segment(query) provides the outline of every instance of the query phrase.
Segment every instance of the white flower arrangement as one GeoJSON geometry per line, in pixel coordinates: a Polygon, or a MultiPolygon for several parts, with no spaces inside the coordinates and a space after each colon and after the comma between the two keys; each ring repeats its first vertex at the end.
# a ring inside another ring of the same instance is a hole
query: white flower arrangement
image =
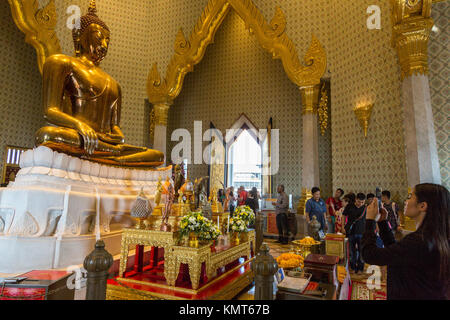
{"type": "Polygon", "coordinates": [[[181,219],[179,231],[180,237],[187,236],[192,232],[196,234],[200,240],[214,240],[218,238],[221,233],[217,226],[214,225],[210,220],[206,218],[199,212],[190,212],[181,219]]]}
{"type": "Polygon", "coordinates": [[[247,221],[244,220],[238,216],[233,216],[230,220],[230,227],[231,231],[239,233],[246,232],[248,231],[247,226],[247,221]]]}
{"type": "Polygon", "coordinates": [[[253,211],[249,206],[244,205],[242,206],[238,206],[235,210],[233,214],[233,217],[238,217],[242,220],[246,222],[247,225],[254,223],[255,219],[255,215],[253,211]]]}

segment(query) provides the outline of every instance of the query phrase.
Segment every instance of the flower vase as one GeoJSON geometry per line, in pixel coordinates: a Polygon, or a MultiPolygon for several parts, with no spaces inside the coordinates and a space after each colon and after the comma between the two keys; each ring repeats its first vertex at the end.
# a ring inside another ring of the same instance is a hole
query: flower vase
{"type": "Polygon", "coordinates": [[[189,235],[189,246],[194,248],[198,248],[199,244],[198,237],[196,233],[191,232],[189,235]]]}
{"type": "Polygon", "coordinates": [[[234,235],[233,236],[232,241],[234,245],[239,245],[240,243],[240,233],[236,232],[232,234],[234,235]]]}

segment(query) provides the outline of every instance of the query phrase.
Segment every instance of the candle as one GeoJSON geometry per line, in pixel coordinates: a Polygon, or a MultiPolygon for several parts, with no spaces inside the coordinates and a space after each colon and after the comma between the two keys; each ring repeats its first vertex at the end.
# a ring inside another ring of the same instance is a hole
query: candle
{"type": "Polygon", "coordinates": [[[227,233],[229,233],[229,220],[230,218],[228,214],[228,218],[227,229],[227,233]]]}
{"type": "Polygon", "coordinates": [[[219,215],[217,218],[217,225],[220,230],[219,219],[219,215]]]}

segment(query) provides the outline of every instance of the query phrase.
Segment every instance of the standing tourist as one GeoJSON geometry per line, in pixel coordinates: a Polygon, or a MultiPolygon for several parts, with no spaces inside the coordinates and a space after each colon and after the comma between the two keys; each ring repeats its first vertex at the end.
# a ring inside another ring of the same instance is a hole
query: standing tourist
{"type": "Polygon", "coordinates": [[[317,220],[321,225],[321,231],[326,232],[328,229],[325,219],[327,208],[324,200],[320,198],[320,189],[317,187],[313,187],[311,191],[313,197],[307,201],[305,206],[306,218],[307,223],[309,224],[313,216],[316,216],[317,220]]]}
{"type": "MultiPolygon", "coordinates": [[[[381,237],[379,235],[379,230],[377,225],[375,231],[377,242],[376,240],[377,246],[377,247],[382,248],[384,247],[381,237]]],[[[366,197],[366,206],[369,206],[375,199],[375,195],[372,193],[368,193],[366,197]]],[[[378,202],[378,199],[377,200],[378,202]]]]}
{"type": "Polygon", "coordinates": [[[253,211],[256,214],[257,211],[259,211],[259,201],[260,197],[256,187],[253,187],[251,191],[248,194],[248,196],[245,204],[249,206],[253,211]]]}
{"type": "Polygon", "coordinates": [[[332,233],[336,233],[339,231],[337,231],[335,226],[336,218],[336,212],[342,208],[342,203],[341,198],[344,194],[344,191],[340,188],[336,190],[334,197],[329,197],[326,201],[327,211],[328,213],[327,218],[328,226],[329,226],[328,230],[332,233]]]}
{"type": "Polygon", "coordinates": [[[375,198],[375,195],[372,193],[368,193],[366,196],[366,205],[369,206],[375,198]]]}
{"type": "Polygon", "coordinates": [[[387,219],[390,224],[391,230],[395,233],[398,229],[399,222],[398,217],[398,205],[390,200],[391,199],[391,195],[390,191],[386,190],[383,190],[381,194],[381,199],[383,206],[386,210],[388,212],[388,216],[387,219]]]}
{"type": "Polygon", "coordinates": [[[238,206],[246,205],[245,204],[248,196],[248,192],[245,190],[244,186],[240,186],[238,192],[238,206]]]}
{"type": "Polygon", "coordinates": [[[232,186],[228,189],[226,197],[227,208],[231,215],[233,214],[236,207],[236,197],[234,194],[234,187],[232,186]]]}
{"type": "Polygon", "coordinates": [[[277,187],[277,191],[279,194],[276,202],[272,202],[273,207],[275,205],[276,221],[279,234],[279,238],[277,242],[284,244],[288,244],[288,223],[287,216],[289,205],[289,199],[285,191],[284,185],[280,185],[277,187]]]}
{"type": "Polygon", "coordinates": [[[349,240],[350,254],[350,268],[356,273],[364,270],[364,263],[361,257],[361,241],[365,225],[365,213],[366,209],[365,202],[365,194],[359,192],[356,197],[352,192],[344,197],[345,201],[348,203],[343,211],[343,215],[348,217],[348,220],[345,226],[345,232],[349,240]]]}
{"type": "MultiPolygon", "coordinates": [[[[249,193],[248,191],[248,196],[245,205],[249,206],[252,210],[254,213],[256,218],[256,215],[259,210],[259,199],[260,197],[256,187],[253,187],[251,191],[249,193]]],[[[255,224],[256,220],[251,224],[250,223],[249,228],[255,228],[255,224]]]]}
{"type": "Polygon", "coordinates": [[[427,183],[416,185],[406,204],[405,215],[415,220],[417,231],[407,235],[397,243],[387,220],[388,213],[385,208],[378,208],[378,201],[373,201],[367,210],[365,233],[362,240],[362,254],[365,261],[370,264],[382,266],[387,265],[387,300],[410,300],[414,299],[427,300],[444,300],[449,298],[448,293],[450,277],[450,247],[449,242],[450,236],[449,225],[450,205],[450,192],[444,187],[439,185],[427,183]],[[377,248],[374,231],[376,222],[375,218],[380,214],[378,224],[385,248],[377,248]]]}
{"type": "Polygon", "coordinates": [[[218,192],[218,200],[222,205],[223,207],[225,202],[226,196],[224,189],[219,189],[218,192]]]}

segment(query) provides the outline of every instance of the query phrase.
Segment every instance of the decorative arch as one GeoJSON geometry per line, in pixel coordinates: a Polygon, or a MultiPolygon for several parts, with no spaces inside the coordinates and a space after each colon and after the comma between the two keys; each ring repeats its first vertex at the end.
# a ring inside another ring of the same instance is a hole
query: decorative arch
{"type": "Polygon", "coordinates": [[[241,113],[237,120],[233,124],[230,128],[226,133],[224,137],[224,143],[227,149],[227,153],[230,147],[237,139],[244,130],[248,130],[249,133],[253,138],[259,145],[261,143],[258,135],[259,130],[247,116],[245,113],[241,113]]]}
{"type": "MultiPolygon", "coordinates": [[[[230,181],[232,174],[233,164],[230,160],[231,153],[231,149],[234,144],[245,130],[259,147],[261,152],[261,164],[265,163],[264,162],[263,155],[263,145],[268,136],[260,137],[259,130],[248,117],[245,113],[241,113],[237,120],[234,122],[230,128],[226,130],[224,137],[224,143],[226,164],[224,167],[225,171],[224,173],[225,183],[228,187],[230,185],[230,181]]],[[[261,189],[264,183],[262,175],[263,171],[261,166],[261,189]]]]}
{"type": "Polygon", "coordinates": [[[281,59],[285,71],[290,80],[300,87],[304,87],[318,85],[326,69],[326,54],[318,39],[313,34],[311,44],[304,58],[304,65],[300,62],[296,48],[285,32],[286,24],[286,18],[281,8],[276,7],[275,14],[270,23],[267,22],[252,0],[210,0],[196,24],[188,40],[187,40],[181,27],[177,34],[174,46],[174,54],[167,68],[165,78],[162,80],[155,62],[150,71],[147,82],[147,91],[149,99],[154,105],[163,103],[170,105],[182,90],[185,75],[189,72],[193,71],[193,67],[201,61],[206,51],[207,46],[212,43],[216,32],[231,9],[235,10],[245,23],[246,28],[256,37],[260,45],[271,54],[274,59],[281,59]]]}
{"type": "Polygon", "coordinates": [[[42,74],[44,62],[50,55],[61,53],[60,43],[55,31],[57,20],[56,9],[54,0],[50,0],[44,8],[39,8],[39,0],[8,0],[10,5],[13,19],[18,28],[25,34],[25,41],[34,47],[36,51],[38,67],[41,74],[42,74]]]}

